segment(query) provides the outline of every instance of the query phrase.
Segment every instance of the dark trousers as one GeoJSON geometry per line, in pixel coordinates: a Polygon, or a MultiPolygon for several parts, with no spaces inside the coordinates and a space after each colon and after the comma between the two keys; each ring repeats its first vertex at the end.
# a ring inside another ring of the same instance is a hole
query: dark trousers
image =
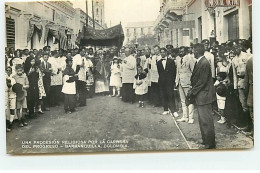
{"type": "Polygon", "coordinates": [[[51,80],[47,78],[44,78],[43,76],[43,83],[46,95],[45,99],[43,100],[44,104],[44,109],[50,107],[50,101],[51,103],[50,98],[50,90],[51,80]]]}
{"type": "Polygon", "coordinates": [[[87,102],[86,98],[87,96],[86,82],[78,80],[76,81],[77,91],[79,96],[79,100],[80,106],[85,106],[87,102]]]}
{"type": "Polygon", "coordinates": [[[205,105],[197,105],[198,112],[199,124],[202,137],[202,139],[206,147],[213,148],[215,148],[215,131],[213,119],[212,112],[212,104],[207,104],[205,105]]]}
{"type": "Polygon", "coordinates": [[[122,100],[125,102],[129,102],[134,103],[135,99],[135,95],[133,87],[133,83],[123,83],[122,88],[122,100]]]}
{"type": "Polygon", "coordinates": [[[159,106],[161,105],[161,101],[160,88],[158,83],[156,83],[152,82],[151,84],[150,91],[152,102],[155,106],[159,106]]]}
{"type": "Polygon", "coordinates": [[[136,97],[138,101],[142,101],[143,103],[144,99],[144,95],[136,95],[136,97]]]}
{"type": "Polygon", "coordinates": [[[67,111],[73,111],[71,110],[75,109],[76,105],[76,95],[74,94],[64,94],[64,110],[67,111]]]}
{"type": "Polygon", "coordinates": [[[173,89],[172,87],[167,86],[167,84],[161,84],[159,90],[160,88],[160,93],[163,106],[164,110],[164,111],[168,111],[169,108],[172,113],[176,112],[175,103],[173,89]]]}
{"type": "Polygon", "coordinates": [[[39,98],[39,91],[38,87],[29,87],[27,91],[27,101],[29,113],[30,116],[34,116],[32,115],[36,112],[34,112],[34,108],[35,108],[39,98]]]}
{"type": "Polygon", "coordinates": [[[61,93],[60,86],[50,86],[49,99],[50,106],[55,106],[59,105],[60,95],[61,93]]]}

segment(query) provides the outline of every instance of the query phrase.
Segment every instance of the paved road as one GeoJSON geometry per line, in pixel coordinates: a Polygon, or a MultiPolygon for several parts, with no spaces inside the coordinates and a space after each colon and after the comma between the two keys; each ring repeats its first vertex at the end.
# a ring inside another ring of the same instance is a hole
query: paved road
{"type": "MultiPolygon", "coordinates": [[[[112,98],[107,96],[98,96],[88,100],[88,105],[85,107],[79,107],[75,113],[71,114],[64,114],[62,106],[53,108],[38,118],[29,121],[29,126],[21,128],[15,127],[12,132],[7,133],[7,152],[19,154],[22,153],[49,153],[80,152],[135,151],[147,151],[156,150],[162,151],[183,150],[188,149],[188,147],[176,126],[171,116],[167,115],[160,115],[162,108],[154,108],[147,104],[145,108],[139,108],[134,104],[124,103],[117,97],[112,98]]],[[[252,140],[238,133],[233,129],[226,129],[225,126],[216,124],[216,130],[217,148],[251,148],[253,144],[252,140]]],[[[187,139],[189,144],[193,149],[197,149],[201,147],[197,140],[201,139],[197,118],[195,124],[179,123],[179,125],[187,139]]]]}

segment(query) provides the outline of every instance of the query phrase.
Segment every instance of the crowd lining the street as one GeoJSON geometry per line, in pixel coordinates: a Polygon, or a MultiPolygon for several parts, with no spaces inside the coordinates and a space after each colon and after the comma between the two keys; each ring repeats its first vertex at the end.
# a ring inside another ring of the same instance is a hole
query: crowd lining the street
{"type": "Polygon", "coordinates": [[[205,79],[201,78],[200,80],[214,81],[216,99],[212,102],[213,110],[219,114],[219,119],[218,123],[222,124],[226,123],[229,128],[233,123],[245,131],[253,133],[253,76],[252,43],[251,39],[245,40],[241,39],[237,40],[231,40],[221,44],[216,41],[210,45],[209,40],[204,39],[201,44],[191,44],[189,48],[182,46],[178,48],[168,45],[164,48],[157,45],[150,47],[123,47],[119,50],[116,46],[105,50],[101,48],[96,51],[91,47],[82,47],[78,49],[66,50],[57,50],[51,51],[51,47],[47,46],[39,50],[35,49],[31,50],[26,49],[22,50],[11,48],[5,48],[6,76],[6,85],[5,89],[6,103],[6,130],[11,131],[14,120],[17,119],[19,127],[28,126],[26,119],[35,118],[46,111],[50,111],[50,107],[58,106],[63,102],[65,113],[71,114],[76,111],[76,107],[87,106],[87,99],[100,95],[106,95],[112,97],[117,97],[125,102],[132,103],[138,102],[138,106],[141,109],[145,107],[145,103],[153,105],[155,107],[163,107],[163,115],[169,114],[175,117],[179,117],[178,112],[182,112],[182,116],[177,121],[191,124],[194,123],[194,109],[199,101],[192,101],[190,91],[192,88],[191,78],[195,67],[198,62],[194,55],[194,48],[203,45],[204,56],[208,61],[210,65],[210,73],[211,79],[205,79]]]}

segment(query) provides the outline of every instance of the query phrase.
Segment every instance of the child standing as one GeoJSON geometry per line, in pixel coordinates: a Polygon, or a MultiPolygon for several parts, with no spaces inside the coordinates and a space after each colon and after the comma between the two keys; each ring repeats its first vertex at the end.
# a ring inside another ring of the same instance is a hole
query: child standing
{"type": "Polygon", "coordinates": [[[225,83],[226,85],[226,80],[227,74],[224,72],[219,72],[217,76],[217,79],[214,85],[216,88],[216,94],[217,100],[218,110],[220,114],[220,116],[221,116],[219,121],[217,121],[218,123],[223,124],[227,121],[226,120],[224,113],[226,97],[226,91],[227,91],[226,87],[225,83]]]}
{"type": "Polygon", "coordinates": [[[78,78],[77,74],[74,71],[72,67],[72,61],[73,61],[71,57],[67,57],[66,62],[66,67],[63,73],[63,82],[62,93],[64,93],[64,105],[65,113],[70,113],[70,114],[75,111],[76,103],[76,82],[75,82],[78,78]]]}
{"type": "Polygon", "coordinates": [[[27,91],[27,100],[28,100],[27,104],[29,112],[29,117],[32,118],[36,118],[35,110],[36,106],[37,101],[38,103],[39,97],[39,90],[38,86],[39,74],[39,70],[36,64],[36,60],[34,58],[30,58],[32,59],[28,60],[28,70],[27,75],[29,82],[29,87],[27,91]]]}
{"type": "Polygon", "coordinates": [[[112,97],[116,96],[116,92],[117,90],[117,95],[119,98],[120,94],[120,87],[122,87],[121,76],[120,63],[119,65],[118,58],[114,57],[111,66],[110,71],[111,69],[110,84],[111,88],[112,86],[113,93],[112,97]]]}
{"type": "Polygon", "coordinates": [[[148,86],[146,78],[146,74],[143,72],[143,68],[140,66],[138,66],[137,69],[137,75],[135,76],[133,88],[135,89],[135,93],[137,97],[138,101],[139,99],[139,105],[137,106],[144,108],[144,96],[148,91],[148,86]]]}
{"type": "Polygon", "coordinates": [[[16,104],[17,116],[19,121],[19,125],[20,127],[27,126],[27,123],[25,122],[24,115],[22,114],[26,114],[27,110],[27,100],[26,98],[27,94],[27,90],[29,87],[29,82],[27,77],[24,72],[23,67],[23,65],[19,64],[15,66],[16,72],[16,74],[12,77],[15,79],[16,83],[18,83],[22,85],[22,91],[20,95],[18,96],[17,94],[16,104]]]}
{"type": "Polygon", "coordinates": [[[6,94],[9,95],[5,98],[8,98],[7,103],[8,103],[6,108],[10,110],[7,110],[7,114],[6,118],[7,122],[7,131],[11,131],[12,127],[12,123],[15,117],[16,101],[16,93],[12,90],[12,86],[16,83],[14,78],[11,76],[12,72],[12,69],[9,65],[6,70],[6,83],[7,87],[6,90],[6,94]]]}

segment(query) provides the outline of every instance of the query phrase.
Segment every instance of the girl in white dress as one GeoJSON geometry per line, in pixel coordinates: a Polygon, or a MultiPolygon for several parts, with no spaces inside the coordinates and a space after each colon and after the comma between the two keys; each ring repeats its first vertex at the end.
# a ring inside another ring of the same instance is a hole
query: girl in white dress
{"type": "Polygon", "coordinates": [[[111,69],[110,67],[111,72],[110,81],[110,86],[111,86],[113,90],[113,94],[112,97],[116,96],[116,92],[117,90],[117,95],[119,98],[120,94],[120,87],[122,87],[121,76],[120,63],[119,65],[118,58],[114,57],[113,59],[113,63],[111,65],[111,69]]]}

